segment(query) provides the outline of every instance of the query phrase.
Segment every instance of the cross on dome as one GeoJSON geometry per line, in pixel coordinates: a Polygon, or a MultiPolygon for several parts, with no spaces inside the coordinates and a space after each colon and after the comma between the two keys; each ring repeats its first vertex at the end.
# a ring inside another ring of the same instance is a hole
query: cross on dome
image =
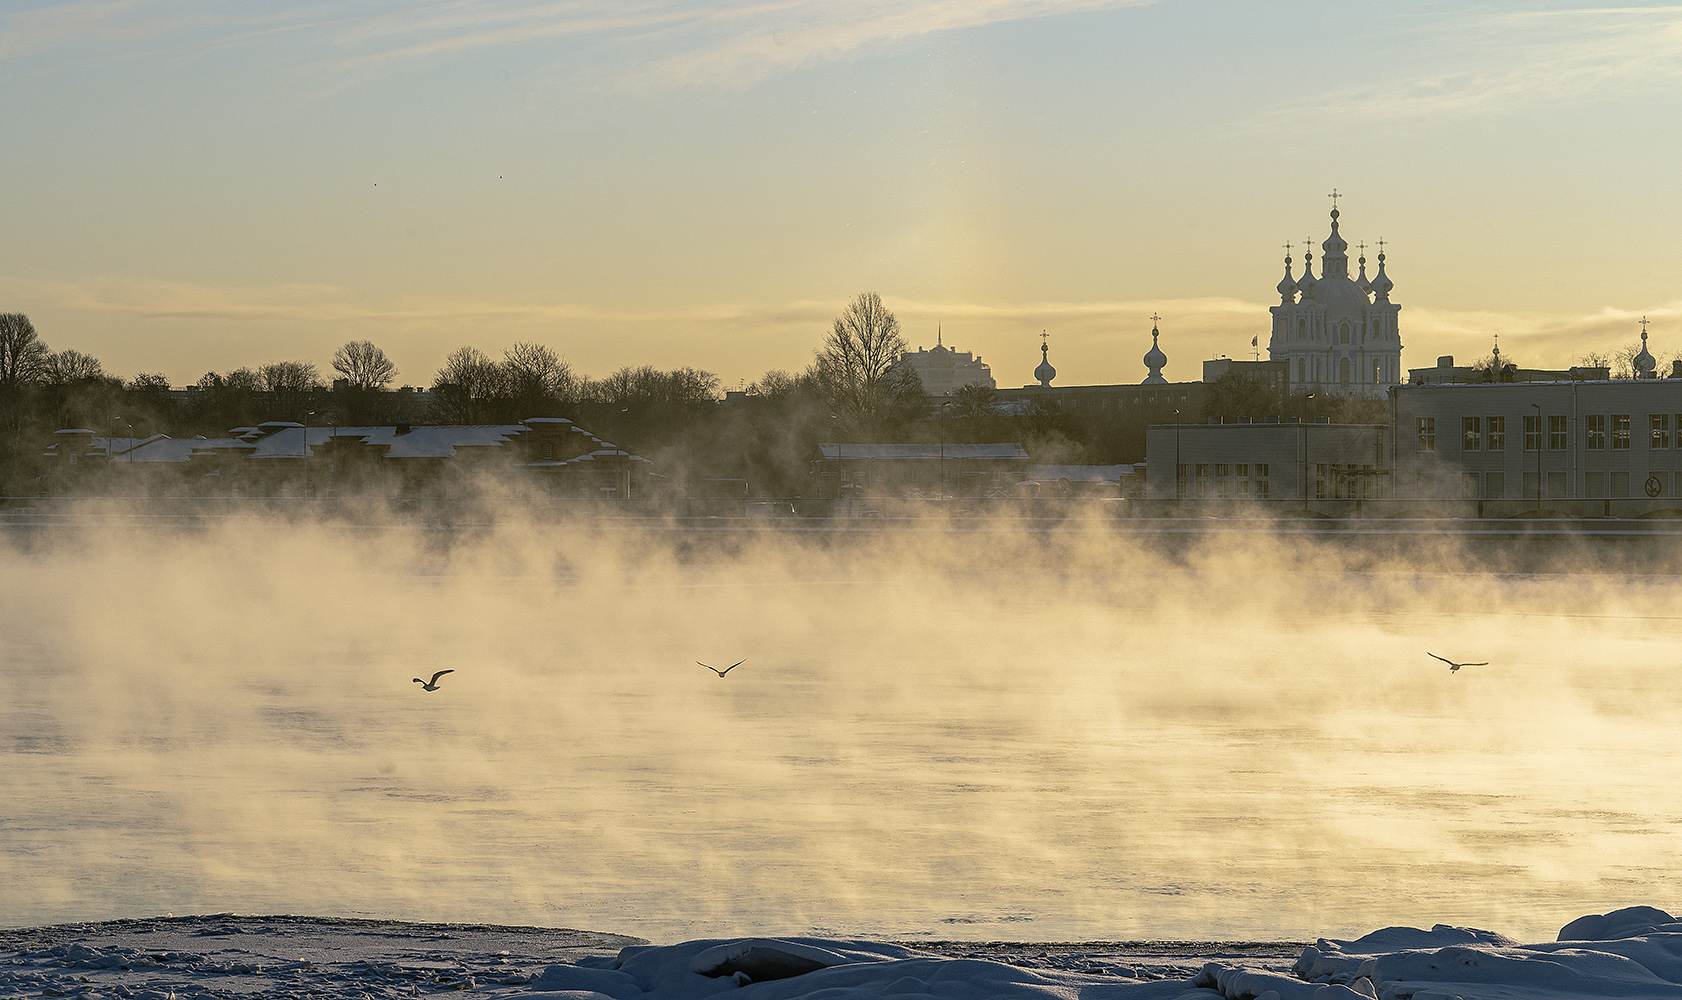
{"type": "Polygon", "coordinates": [[[1335,187],[1333,190],[1328,196],[1333,200],[1333,210],[1337,211],[1337,200],[1342,197],[1335,187]]]}
{"type": "Polygon", "coordinates": [[[1645,339],[1647,331],[1647,327],[1649,322],[1645,316],[1639,321],[1642,329],[1643,338],[1645,339]]]}

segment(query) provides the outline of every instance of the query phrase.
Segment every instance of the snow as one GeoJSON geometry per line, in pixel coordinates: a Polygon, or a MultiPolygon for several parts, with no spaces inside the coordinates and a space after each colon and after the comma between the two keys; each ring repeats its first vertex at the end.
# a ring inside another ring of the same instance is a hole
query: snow
{"type": "Polygon", "coordinates": [[[1652,907],[1633,907],[1570,921],[1555,942],[1521,945],[1494,932],[1454,926],[1384,928],[1354,940],[1320,939],[1288,967],[1288,956],[1266,946],[1139,944],[1032,945],[923,942],[906,944],[807,937],[706,939],[661,946],[610,934],[554,929],[295,917],[174,917],[0,931],[0,995],[150,998],[247,996],[398,997],[472,990],[473,995],[542,1000],[697,1000],[740,992],[741,1000],[851,1000],[924,995],[963,1000],[1345,1000],[1564,1000],[1607,998],[1682,1000],[1682,924],[1652,907]],[[1198,969],[1183,964],[1199,950],[1211,960],[1198,969]]]}

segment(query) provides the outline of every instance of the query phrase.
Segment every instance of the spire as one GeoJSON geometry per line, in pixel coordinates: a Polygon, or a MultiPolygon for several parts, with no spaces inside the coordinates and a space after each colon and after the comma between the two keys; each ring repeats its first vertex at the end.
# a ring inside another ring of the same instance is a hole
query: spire
{"type": "Polygon", "coordinates": [[[937,323],[937,348],[943,347],[942,336],[942,325],[937,323]]]}
{"type": "Polygon", "coordinates": [[[1641,322],[1642,330],[1641,334],[1642,346],[1641,350],[1632,361],[1636,378],[1653,378],[1653,371],[1656,366],[1656,361],[1647,348],[1647,320],[1644,316],[1641,322]]]}
{"type": "Polygon", "coordinates": [[[1358,249],[1360,253],[1359,260],[1359,272],[1356,281],[1363,293],[1369,292],[1371,288],[1371,284],[1366,274],[1366,259],[1364,251],[1366,245],[1363,243],[1358,245],[1358,249]]]}
{"type": "Polygon", "coordinates": [[[1143,361],[1150,370],[1150,374],[1144,379],[1142,384],[1166,384],[1167,380],[1161,375],[1161,370],[1166,364],[1168,359],[1158,345],[1159,331],[1156,324],[1160,322],[1160,317],[1153,314],[1152,347],[1144,356],[1143,361]]]}
{"type": "Polygon", "coordinates": [[[1379,239],[1378,244],[1380,251],[1377,257],[1378,263],[1378,270],[1372,281],[1371,286],[1375,302],[1388,302],[1388,296],[1394,285],[1385,272],[1385,264],[1386,256],[1383,250],[1386,241],[1379,239]]]}
{"type": "Polygon", "coordinates": [[[1049,363],[1048,354],[1048,333],[1042,330],[1042,363],[1033,371],[1034,376],[1039,382],[1042,387],[1049,387],[1052,381],[1056,376],[1056,369],[1049,363]]]}
{"type": "Polygon", "coordinates": [[[1276,288],[1281,296],[1281,306],[1295,303],[1296,283],[1292,275],[1292,259],[1290,255],[1291,244],[1287,243],[1283,246],[1286,250],[1284,276],[1276,288]]]}

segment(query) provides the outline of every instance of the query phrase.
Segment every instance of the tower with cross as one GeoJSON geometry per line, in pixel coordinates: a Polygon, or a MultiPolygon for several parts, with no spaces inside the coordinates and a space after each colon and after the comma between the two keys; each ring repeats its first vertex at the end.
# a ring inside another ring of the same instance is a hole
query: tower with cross
{"type": "Polygon", "coordinates": [[[1383,239],[1374,242],[1378,249],[1376,272],[1368,278],[1365,242],[1358,246],[1358,273],[1350,276],[1349,245],[1340,233],[1342,192],[1334,188],[1330,193],[1330,233],[1320,245],[1320,274],[1314,274],[1312,249],[1304,249],[1302,277],[1293,277],[1290,244],[1286,244],[1285,274],[1277,286],[1281,302],[1271,308],[1273,320],[1268,346],[1269,360],[1286,362],[1288,390],[1293,394],[1381,398],[1402,379],[1398,317],[1400,305],[1389,300],[1394,285],[1387,273],[1383,239]]]}

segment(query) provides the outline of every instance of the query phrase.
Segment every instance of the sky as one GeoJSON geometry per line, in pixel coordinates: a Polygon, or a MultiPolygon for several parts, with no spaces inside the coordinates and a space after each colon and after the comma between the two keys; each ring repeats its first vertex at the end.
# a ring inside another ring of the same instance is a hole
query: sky
{"type": "Polygon", "coordinates": [[[1525,366],[1557,367],[1637,341],[1644,315],[1661,362],[1682,351],[1682,197],[1673,181],[1682,132],[1682,6],[1519,2],[1242,2],[1230,0],[275,0],[7,0],[0,24],[0,311],[27,313],[49,346],[91,352],[119,376],[158,371],[180,386],[208,372],[289,359],[326,365],[340,343],[370,338],[398,364],[400,384],[428,385],[447,352],[469,344],[495,356],[518,340],[549,344],[583,374],[602,376],[624,365],[691,366],[718,373],[725,388],[808,363],[834,317],[856,293],[876,291],[897,314],[911,347],[945,344],[982,355],[1002,387],[1030,382],[1043,330],[1062,385],[1139,382],[1156,314],[1171,380],[1198,379],[1203,358],[1248,356],[1253,335],[1265,345],[1286,243],[1325,240],[1334,188],[1351,246],[1385,239],[1407,368],[1501,350],[1525,366]]]}

